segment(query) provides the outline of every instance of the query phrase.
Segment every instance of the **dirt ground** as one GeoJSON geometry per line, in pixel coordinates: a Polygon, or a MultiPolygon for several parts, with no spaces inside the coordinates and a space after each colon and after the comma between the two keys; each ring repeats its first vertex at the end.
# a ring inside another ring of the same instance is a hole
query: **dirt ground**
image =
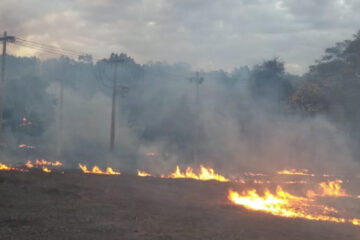
{"type": "Polygon", "coordinates": [[[37,171],[26,173],[1,171],[0,176],[0,239],[45,239],[49,240],[56,239],[64,240],[69,239],[154,239],[158,240],[179,239],[227,239],[262,240],[266,239],[283,240],[307,240],[332,239],[336,240],[353,239],[360,240],[360,227],[344,224],[317,222],[298,219],[287,219],[276,217],[258,212],[249,211],[240,207],[231,205],[226,198],[229,183],[149,178],[142,178],[134,176],[112,176],[84,175],[79,172],[55,173],[47,174],[37,171]]]}

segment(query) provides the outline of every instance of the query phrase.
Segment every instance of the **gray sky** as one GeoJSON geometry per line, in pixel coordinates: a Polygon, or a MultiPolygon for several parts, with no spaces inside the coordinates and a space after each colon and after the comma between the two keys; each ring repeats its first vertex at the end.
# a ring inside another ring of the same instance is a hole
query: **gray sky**
{"type": "MultiPolygon", "coordinates": [[[[212,70],[221,68],[227,70],[243,65],[252,65],[268,58],[277,57],[286,62],[287,70],[294,73],[301,73],[320,56],[325,48],[331,46],[336,42],[351,38],[353,34],[357,32],[360,20],[360,0],[141,0],[0,0],[0,31],[7,30],[10,34],[30,40],[91,53],[96,57],[107,57],[112,52],[125,52],[142,64],[149,61],[186,62],[192,65],[194,69],[212,70]]],[[[20,55],[42,54],[29,49],[22,49],[12,46],[10,52],[20,55]]]]}

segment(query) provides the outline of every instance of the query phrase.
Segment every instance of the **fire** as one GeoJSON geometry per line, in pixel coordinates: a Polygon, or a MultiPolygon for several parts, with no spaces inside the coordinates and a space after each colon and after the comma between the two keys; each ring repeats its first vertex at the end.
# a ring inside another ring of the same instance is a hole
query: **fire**
{"type": "Polygon", "coordinates": [[[27,170],[26,169],[16,168],[6,165],[0,162],[0,171],[14,171],[27,172],[27,170]]]}
{"type": "Polygon", "coordinates": [[[282,175],[294,175],[311,176],[316,176],[313,174],[309,173],[309,170],[305,169],[298,170],[296,169],[283,169],[285,170],[278,171],[277,174],[282,175]]]}
{"type": "Polygon", "coordinates": [[[291,181],[286,181],[282,183],[286,184],[307,184],[308,182],[303,180],[299,181],[289,180],[291,181]]]}
{"type": "Polygon", "coordinates": [[[348,195],[344,189],[342,189],[341,184],[342,184],[342,180],[338,179],[334,180],[335,181],[322,182],[319,184],[323,191],[322,196],[330,196],[343,197],[348,196],[348,195]]]}
{"type": "Polygon", "coordinates": [[[114,171],[111,167],[107,167],[107,168],[105,172],[101,170],[98,166],[94,166],[91,170],[88,170],[87,166],[80,163],[79,162],[79,166],[83,173],[91,174],[95,174],[112,175],[119,175],[122,173],[114,171]]]}
{"type": "Polygon", "coordinates": [[[260,180],[255,180],[257,179],[253,180],[253,183],[256,184],[269,184],[272,183],[268,180],[266,181],[260,180]]]}
{"type": "Polygon", "coordinates": [[[30,162],[32,161],[28,160],[25,165],[27,168],[32,168],[35,166],[30,162]]]}
{"type": "Polygon", "coordinates": [[[44,159],[38,160],[38,158],[35,162],[35,165],[43,166],[41,165],[50,166],[62,166],[62,163],[58,161],[54,162],[47,161],[44,159]]]}
{"type": "Polygon", "coordinates": [[[18,148],[22,148],[35,149],[35,146],[33,146],[25,144],[20,144],[19,143],[18,148]]]}
{"type": "Polygon", "coordinates": [[[241,193],[241,194],[230,189],[228,192],[228,199],[234,204],[243,206],[248,209],[253,210],[261,211],[278,216],[292,218],[300,218],[318,221],[326,221],[340,223],[350,223],[356,225],[360,223],[359,219],[348,219],[335,216],[338,212],[336,209],[323,205],[316,204],[314,200],[310,198],[301,197],[293,195],[285,191],[279,186],[277,186],[276,193],[272,194],[269,190],[265,190],[264,195],[260,197],[255,188],[241,193]]]}
{"type": "Polygon", "coordinates": [[[10,167],[0,162],[0,170],[10,171],[11,170],[15,170],[15,168],[10,167]]]}
{"type": "Polygon", "coordinates": [[[200,165],[200,173],[198,174],[194,173],[194,171],[191,167],[187,167],[185,172],[181,172],[180,167],[176,165],[176,168],[174,172],[169,174],[170,175],[161,175],[162,178],[189,178],[193,179],[206,181],[207,180],[214,180],[223,182],[227,182],[230,180],[223,176],[216,173],[215,173],[214,169],[200,165]]]}
{"type": "Polygon", "coordinates": [[[48,173],[52,172],[51,171],[51,170],[44,166],[43,165],[42,171],[48,173]]]}
{"type": "Polygon", "coordinates": [[[47,161],[44,159],[40,159],[42,160],[36,160],[35,163],[32,163],[29,159],[25,164],[25,166],[30,169],[31,168],[35,168],[33,167],[39,168],[37,167],[42,166],[42,171],[46,172],[48,173],[52,171],[46,166],[57,167],[62,166],[62,163],[58,161],[54,162],[47,161]]]}
{"type": "Polygon", "coordinates": [[[153,176],[151,174],[144,171],[138,170],[137,171],[137,175],[141,177],[148,177],[153,176]]]}
{"type": "Polygon", "coordinates": [[[307,196],[311,198],[319,196],[325,197],[329,196],[330,197],[347,197],[350,195],[345,191],[347,190],[342,189],[341,185],[343,181],[339,179],[336,179],[336,180],[318,183],[321,190],[321,193],[319,194],[316,193],[312,190],[307,191],[307,196]]]}

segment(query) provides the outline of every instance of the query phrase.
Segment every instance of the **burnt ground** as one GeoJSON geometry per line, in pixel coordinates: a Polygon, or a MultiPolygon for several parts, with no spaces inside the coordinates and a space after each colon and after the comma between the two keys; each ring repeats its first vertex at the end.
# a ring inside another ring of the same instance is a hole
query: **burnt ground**
{"type": "Polygon", "coordinates": [[[141,178],[133,176],[111,176],[85,175],[78,172],[47,174],[35,171],[28,173],[1,171],[0,176],[0,239],[45,239],[49,240],[56,239],[64,240],[69,239],[154,239],[158,240],[179,239],[236,239],[255,240],[266,239],[283,240],[360,239],[360,228],[352,225],[309,221],[298,219],[287,219],[276,217],[258,212],[249,211],[240,207],[231,205],[226,199],[228,183],[208,182],[202,182],[190,180],[182,180],[147,178],[141,178]]]}

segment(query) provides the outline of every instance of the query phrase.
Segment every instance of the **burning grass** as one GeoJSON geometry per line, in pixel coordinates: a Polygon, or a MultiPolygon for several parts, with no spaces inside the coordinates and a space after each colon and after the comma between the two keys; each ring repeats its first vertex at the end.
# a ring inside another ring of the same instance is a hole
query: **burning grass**
{"type": "Polygon", "coordinates": [[[98,166],[94,166],[91,170],[88,170],[87,166],[80,163],[78,164],[79,168],[83,171],[83,173],[89,174],[93,174],[110,175],[120,175],[121,173],[122,172],[114,171],[111,167],[107,167],[105,171],[102,171],[98,166]]]}
{"type": "Polygon", "coordinates": [[[148,177],[153,176],[149,173],[144,171],[138,170],[137,171],[137,176],[142,177],[148,177]]]}
{"type": "Polygon", "coordinates": [[[214,180],[222,182],[226,182],[230,181],[229,179],[219,174],[215,173],[215,169],[208,167],[203,166],[205,165],[200,165],[200,169],[199,173],[195,173],[193,168],[189,167],[186,168],[185,172],[181,172],[180,167],[178,166],[177,165],[175,171],[167,175],[161,175],[161,178],[187,178],[191,179],[207,181],[208,180],[214,180]]]}
{"type": "Polygon", "coordinates": [[[277,216],[292,218],[300,218],[318,221],[324,221],[340,223],[350,223],[354,225],[360,225],[360,219],[354,218],[345,218],[338,215],[339,211],[332,207],[320,204],[313,198],[296,196],[283,190],[281,186],[277,186],[275,193],[271,193],[267,188],[260,196],[256,189],[251,189],[240,193],[230,189],[228,191],[228,198],[233,204],[240,205],[248,209],[265,212],[277,216]]]}
{"type": "Polygon", "coordinates": [[[282,175],[292,175],[309,176],[315,176],[314,174],[310,173],[308,169],[299,169],[301,170],[293,169],[284,169],[279,171],[278,170],[277,174],[282,175]]]}
{"type": "MultiPolygon", "coordinates": [[[[336,198],[343,197],[355,199],[358,197],[354,197],[342,187],[343,180],[339,179],[322,181],[317,182],[318,187],[315,189],[308,189],[304,197],[294,195],[284,190],[283,186],[291,184],[292,187],[296,184],[301,184],[305,186],[311,186],[315,181],[314,175],[307,170],[303,170],[290,169],[275,172],[273,177],[277,175],[283,175],[288,179],[283,179],[279,182],[274,193],[266,188],[261,192],[254,188],[239,193],[229,188],[227,197],[233,204],[243,206],[247,209],[266,212],[277,216],[291,218],[301,218],[309,220],[334,222],[337,223],[349,223],[355,225],[360,225],[360,219],[354,218],[343,217],[336,208],[327,205],[321,204],[318,198],[336,198]],[[296,180],[290,178],[296,174],[296,180]],[[309,177],[314,180],[311,182],[309,177]],[[300,178],[308,178],[305,180],[300,178]]],[[[202,181],[213,180],[223,182],[228,182],[232,180],[218,173],[212,168],[200,165],[198,172],[189,166],[183,172],[178,165],[174,171],[169,174],[159,176],[162,178],[185,179],[192,179],[202,181]]],[[[16,168],[0,163],[0,170],[9,171],[24,171],[27,169],[38,168],[45,173],[51,173],[55,167],[60,167],[63,165],[60,161],[53,162],[42,159],[33,161],[27,161],[25,165],[26,169],[16,168]]],[[[257,173],[247,172],[243,175],[249,178],[246,179],[241,178],[241,181],[232,181],[234,185],[241,183],[243,187],[251,184],[255,187],[261,185],[267,186],[276,184],[271,181],[273,175],[257,173]]],[[[86,174],[117,175],[121,175],[121,171],[115,171],[112,167],[108,167],[103,171],[97,165],[90,168],[80,163],[78,165],[82,172],[86,174]]],[[[137,176],[142,177],[155,176],[147,171],[137,170],[137,176]]],[[[329,177],[320,175],[316,177],[329,177]]]]}

